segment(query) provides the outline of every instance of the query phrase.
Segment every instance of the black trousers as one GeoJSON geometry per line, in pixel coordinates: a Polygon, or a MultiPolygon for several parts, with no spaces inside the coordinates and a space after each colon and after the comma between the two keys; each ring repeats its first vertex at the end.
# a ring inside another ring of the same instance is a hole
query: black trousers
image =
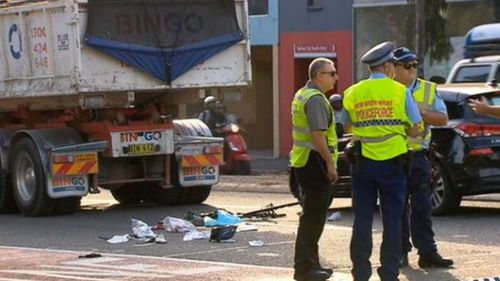
{"type": "Polygon", "coordinates": [[[311,151],[307,162],[304,167],[294,169],[295,175],[303,194],[303,204],[302,202],[303,211],[300,217],[296,240],[294,264],[295,274],[301,274],[310,270],[319,265],[319,258],[318,243],[324,228],[328,209],[332,201],[332,185],[327,176],[327,172],[326,163],[317,152],[311,151]]]}

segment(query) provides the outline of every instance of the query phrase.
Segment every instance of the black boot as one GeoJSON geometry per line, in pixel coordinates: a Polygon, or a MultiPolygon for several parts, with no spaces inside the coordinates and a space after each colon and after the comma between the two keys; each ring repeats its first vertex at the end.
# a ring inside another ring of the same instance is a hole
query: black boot
{"type": "Polygon", "coordinates": [[[435,252],[436,253],[426,254],[421,254],[418,263],[419,267],[424,268],[436,267],[437,268],[445,268],[449,267],[453,265],[453,260],[443,258],[439,253],[435,252]]]}
{"type": "Polygon", "coordinates": [[[408,253],[402,253],[401,255],[400,264],[400,268],[403,268],[408,266],[409,264],[408,257],[408,253]]]}
{"type": "Polygon", "coordinates": [[[330,276],[327,272],[316,269],[313,269],[307,272],[298,274],[294,274],[294,279],[298,281],[324,281],[331,277],[330,276]]]}
{"type": "Polygon", "coordinates": [[[317,268],[320,272],[321,271],[328,273],[331,276],[333,273],[333,269],[329,268],[321,267],[323,266],[318,265],[317,268]]]}

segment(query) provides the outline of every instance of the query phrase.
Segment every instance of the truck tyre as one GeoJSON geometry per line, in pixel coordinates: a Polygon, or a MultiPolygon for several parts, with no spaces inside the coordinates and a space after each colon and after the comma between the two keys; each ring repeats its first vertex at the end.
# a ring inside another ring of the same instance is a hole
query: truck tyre
{"type": "MultiPolygon", "coordinates": [[[[170,189],[166,189],[170,194],[171,199],[167,199],[172,201],[175,197],[176,202],[171,204],[196,204],[205,201],[208,197],[211,191],[211,186],[204,186],[182,187],[179,182],[178,175],[178,163],[174,160],[172,164],[172,171],[174,188],[170,189]]],[[[207,125],[198,119],[184,119],[182,120],[174,120],[175,133],[178,135],[191,136],[213,136],[207,125]]]]}
{"type": "Polygon", "coordinates": [[[182,204],[198,204],[203,202],[207,199],[210,194],[211,190],[211,186],[196,186],[194,187],[189,187],[185,188],[185,192],[182,204]]]}
{"type": "Polygon", "coordinates": [[[47,193],[46,179],[40,156],[35,145],[31,139],[27,138],[21,138],[15,145],[12,154],[11,177],[14,197],[19,210],[23,215],[30,216],[42,216],[51,215],[55,206],[56,200],[49,197],[47,193]]]}
{"type": "Polygon", "coordinates": [[[12,187],[10,181],[10,175],[4,170],[0,170],[0,213],[4,214],[5,213],[13,213],[17,211],[17,207],[12,193],[12,187]]]}
{"type": "Polygon", "coordinates": [[[68,198],[57,199],[53,214],[58,215],[68,214],[72,214],[76,212],[80,209],[81,199],[81,197],[66,197],[68,198]]]}
{"type": "Polygon", "coordinates": [[[113,196],[115,200],[119,202],[121,204],[134,204],[138,203],[143,199],[144,187],[141,183],[125,183],[120,187],[115,189],[111,189],[112,196],[113,196]]]}
{"type": "Polygon", "coordinates": [[[176,186],[168,188],[162,188],[159,183],[157,185],[153,187],[153,192],[154,196],[153,201],[162,206],[168,206],[178,204],[180,204],[181,199],[180,199],[183,192],[182,187],[176,186]]]}
{"type": "Polygon", "coordinates": [[[449,214],[455,212],[459,208],[461,200],[461,195],[458,194],[453,190],[449,176],[444,166],[441,162],[436,160],[437,161],[433,161],[432,168],[432,193],[431,197],[432,205],[432,214],[437,216],[449,214]]]}
{"type": "Polygon", "coordinates": [[[212,132],[204,122],[198,119],[178,119],[180,120],[175,120],[173,121],[175,134],[179,135],[188,136],[201,136],[210,137],[212,136],[212,132]]]}

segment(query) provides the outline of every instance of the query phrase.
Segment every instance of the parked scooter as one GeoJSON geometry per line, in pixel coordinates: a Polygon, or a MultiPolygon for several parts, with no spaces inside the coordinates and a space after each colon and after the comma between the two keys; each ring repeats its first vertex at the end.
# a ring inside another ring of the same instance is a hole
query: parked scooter
{"type": "Polygon", "coordinates": [[[221,166],[220,168],[221,173],[226,174],[234,174],[247,175],[251,173],[250,154],[249,156],[246,143],[240,132],[243,130],[239,125],[237,117],[233,114],[229,114],[225,116],[225,124],[218,124],[218,128],[215,129],[215,134],[213,134],[224,138],[224,159],[225,165],[221,166]]]}

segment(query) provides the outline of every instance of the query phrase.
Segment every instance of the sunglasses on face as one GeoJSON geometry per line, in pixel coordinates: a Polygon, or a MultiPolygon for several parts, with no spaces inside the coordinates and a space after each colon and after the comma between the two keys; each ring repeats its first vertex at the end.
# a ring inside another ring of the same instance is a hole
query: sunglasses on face
{"type": "Polygon", "coordinates": [[[336,76],[337,75],[337,71],[333,71],[329,72],[319,72],[322,74],[328,74],[332,77],[336,76]]]}
{"type": "Polygon", "coordinates": [[[401,65],[405,68],[403,69],[410,70],[412,68],[416,69],[418,67],[418,63],[414,63],[412,64],[399,64],[397,65],[401,65]]]}

